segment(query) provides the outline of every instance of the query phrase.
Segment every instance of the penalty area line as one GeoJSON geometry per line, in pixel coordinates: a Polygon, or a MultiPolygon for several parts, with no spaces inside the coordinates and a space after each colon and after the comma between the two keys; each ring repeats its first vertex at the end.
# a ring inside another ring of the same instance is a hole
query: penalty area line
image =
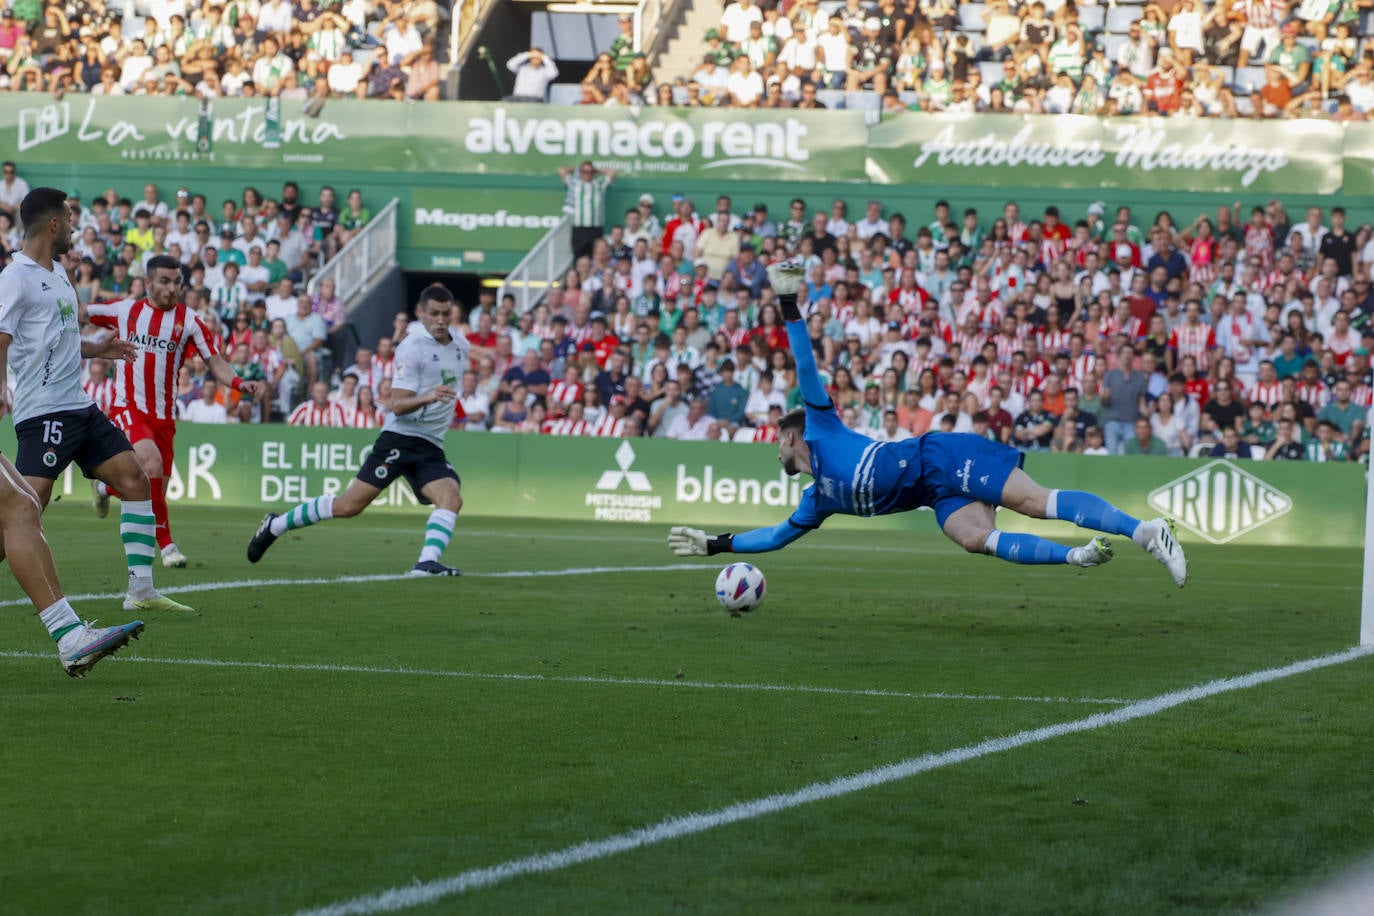
{"type": "Polygon", "coordinates": [[[1087,732],[1151,716],[1185,704],[1355,660],[1374,653],[1374,646],[1365,646],[1234,677],[1215,680],[1072,721],[1024,731],[941,752],[926,754],[838,779],[814,783],[794,791],[771,795],[707,812],[672,817],[652,825],[601,839],[463,872],[445,878],[401,886],[299,912],[295,916],[365,916],[415,907],[531,874],[551,872],[825,800],[841,797],[944,767],[1078,733],[1087,732]]]}
{"type": "MultiPolygon", "coordinates": [[[[592,685],[807,694],[921,700],[1016,702],[1064,704],[1122,705],[1131,701],[1117,698],[1061,697],[974,694],[941,692],[907,692],[891,690],[759,683],[738,683],[667,679],[461,671],[325,663],[303,664],[192,658],[162,658],[134,655],[120,655],[105,663],[192,666],[298,672],[342,673],[501,681],[592,685]]],[[[52,654],[22,651],[0,651],[0,658],[25,659],[52,659],[52,654]]]]}

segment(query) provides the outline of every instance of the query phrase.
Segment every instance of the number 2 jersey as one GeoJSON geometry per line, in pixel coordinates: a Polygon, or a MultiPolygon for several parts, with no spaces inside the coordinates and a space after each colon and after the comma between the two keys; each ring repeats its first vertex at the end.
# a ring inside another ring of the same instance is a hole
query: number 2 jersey
{"type": "MultiPolygon", "coordinates": [[[[459,380],[468,367],[469,342],[456,328],[450,328],[450,343],[440,344],[418,320],[410,325],[404,338],[396,349],[393,389],[423,394],[445,384],[457,392],[459,380]]],[[[441,400],[421,407],[404,415],[388,414],[383,429],[397,434],[422,438],[442,448],[454,411],[453,400],[441,400]]]]}
{"type": "Polygon", "coordinates": [[[9,363],[16,377],[13,417],[16,424],[35,417],[87,408],[94,403],[81,386],[82,367],[76,293],[59,263],[50,272],[22,252],[16,252],[10,265],[0,272],[0,331],[13,337],[9,350],[9,363]]]}
{"type": "Polygon", "coordinates": [[[157,419],[174,420],[179,371],[187,352],[193,349],[206,360],[219,352],[218,339],[195,314],[180,302],[165,312],[144,298],[89,305],[87,311],[92,324],[113,331],[118,338],[132,342],[139,348],[135,362],[115,361],[115,408],[127,407],[157,419]]]}

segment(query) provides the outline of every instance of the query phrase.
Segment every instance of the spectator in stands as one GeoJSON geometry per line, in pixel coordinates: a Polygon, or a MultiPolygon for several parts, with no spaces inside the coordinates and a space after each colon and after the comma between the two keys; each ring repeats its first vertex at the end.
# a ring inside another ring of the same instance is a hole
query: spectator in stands
{"type": "Polygon", "coordinates": [[[533,48],[514,56],[507,62],[507,69],[515,75],[514,87],[509,100],[523,102],[544,102],[547,97],[548,87],[559,75],[558,66],[539,48],[533,48]]]}
{"type": "Polygon", "coordinates": [[[575,169],[568,167],[559,167],[559,175],[566,188],[564,210],[572,216],[572,245],[575,257],[590,253],[593,243],[601,239],[605,231],[605,194],[617,174],[615,170],[598,170],[590,160],[585,160],[575,169]]]}
{"type": "Polygon", "coordinates": [[[201,384],[199,397],[185,404],[178,401],[179,419],[187,422],[223,424],[228,422],[228,414],[224,405],[218,402],[218,383],[213,376],[207,375],[201,384]]]}

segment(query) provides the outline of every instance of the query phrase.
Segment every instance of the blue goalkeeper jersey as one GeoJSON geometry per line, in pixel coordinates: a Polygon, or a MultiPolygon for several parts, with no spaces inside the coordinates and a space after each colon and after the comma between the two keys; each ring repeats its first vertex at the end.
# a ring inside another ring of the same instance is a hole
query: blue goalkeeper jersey
{"type": "Polygon", "coordinates": [[[804,320],[786,322],[806,414],[805,440],[810,450],[810,464],[814,482],[803,490],[799,505],[788,520],[775,527],[758,529],[734,537],[734,550],[741,553],[770,551],[782,547],[818,527],[831,514],[871,516],[907,511],[927,504],[922,479],[921,440],[917,438],[883,444],[844,426],[832,404],[818,371],[804,320]]]}

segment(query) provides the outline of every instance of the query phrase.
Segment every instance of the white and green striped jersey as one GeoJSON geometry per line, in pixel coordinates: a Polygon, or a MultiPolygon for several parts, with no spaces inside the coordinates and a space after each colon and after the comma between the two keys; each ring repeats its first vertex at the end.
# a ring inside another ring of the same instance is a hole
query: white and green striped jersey
{"type": "Polygon", "coordinates": [[[573,226],[604,228],[605,222],[605,194],[610,179],[604,174],[597,174],[589,181],[585,181],[575,171],[567,178],[567,196],[564,210],[571,215],[573,226]]]}

